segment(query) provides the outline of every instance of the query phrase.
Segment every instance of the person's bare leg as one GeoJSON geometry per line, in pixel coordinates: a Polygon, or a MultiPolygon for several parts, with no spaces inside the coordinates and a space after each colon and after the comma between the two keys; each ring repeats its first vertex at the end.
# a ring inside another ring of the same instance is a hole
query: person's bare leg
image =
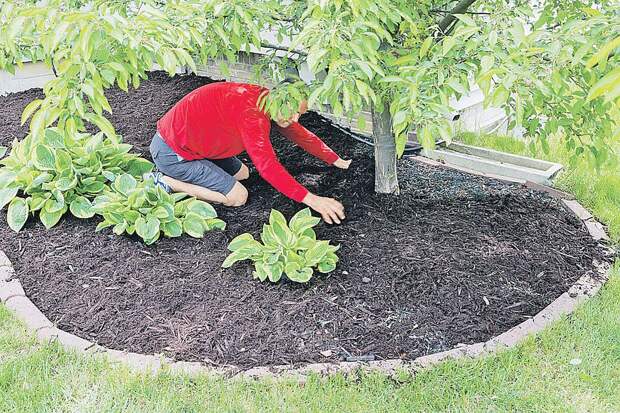
{"type": "Polygon", "coordinates": [[[244,164],[243,163],[240,169],[233,177],[238,181],[244,180],[249,178],[249,168],[244,164]]]}
{"type": "MultiPolygon", "coordinates": [[[[247,201],[248,193],[247,189],[237,181],[229,193],[225,195],[221,193],[205,188],[201,186],[188,183],[163,175],[162,180],[169,185],[173,192],[183,192],[207,202],[217,203],[235,207],[244,205],[247,201]]],[[[238,173],[242,172],[243,168],[238,172],[238,173]]]]}
{"type": "Polygon", "coordinates": [[[201,186],[196,185],[184,182],[178,180],[164,175],[162,179],[165,183],[169,185],[173,192],[183,192],[189,195],[208,202],[224,204],[228,201],[225,195],[215,191],[210,190],[201,186]]]}

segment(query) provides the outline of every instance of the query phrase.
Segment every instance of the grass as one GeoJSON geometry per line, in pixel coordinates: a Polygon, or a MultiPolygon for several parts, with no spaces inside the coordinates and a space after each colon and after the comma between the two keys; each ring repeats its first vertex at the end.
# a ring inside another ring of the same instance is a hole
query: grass
{"type": "MultiPolygon", "coordinates": [[[[412,375],[403,373],[396,381],[374,373],[352,377],[334,376],[327,379],[313,378],[303,385],[290,381],[223,379],[203,376],[195,378],[164,372],[154,376],[135,374],[123,368],[65,351],[54,344],[39,344],[0,304],[0,412],[319,412],[409,412],[420,411],[477,412],[500,411],[531,412],[620,412],[620,262],[611,270],[611,279],[599,294],[576,311],[536,336],[530,338],[515,348],[483,359],[448,362],[412,375]]],[[[573,193],[607,225],[616,241],[620,240],[620,169],[611,167],[597,175],[585,162],[569,167],[559,179],[558,186],[573,193]]],[[[499,137],[466,135],[462,139],[466,142],[528,155],[529,151],[522,142],[499,137]]],[[[546,158],[566,163],[567,155],[556,147],[546,158]]]]}
{"type": "Polygon", "coordinates": [[[0,306],[0,412],[7,412],[269,412],[292,411],[324,412],[501,411],[530,412],[607,412],[620,411],[620,295],[620,264],[614,270],[610,281],[599,295],[579,308],[573,316],[566,318],[515,348],[485,359],[446,363],[413,375],[403,373],[397,381],[375,374],[346,379],[340,375],[326,379],[313,378],[303,385],[288,381],[272,381],[228,380],[206,377],[192,378],[164,373],[155,376],[134,374],[122,368],[64,351],[54,344],[39,345],[4,308],[0,306]],[[570,364],[576,358],[581,364],[570,364]]]}

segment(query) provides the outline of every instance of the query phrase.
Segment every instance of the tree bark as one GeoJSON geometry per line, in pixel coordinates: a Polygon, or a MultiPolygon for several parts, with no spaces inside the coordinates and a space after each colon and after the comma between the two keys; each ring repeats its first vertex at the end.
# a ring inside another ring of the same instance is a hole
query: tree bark
{"type": "Polygon", "coordinates": [[[399,189],[396,165],[396,146],[394,137],[392,131],[392,126],[391,115],[386,107],[382,112],[378,113],[371,107],[372,115],[375,164],[375,191],[379,193],[394,194],[399,194],[399,189]]]}

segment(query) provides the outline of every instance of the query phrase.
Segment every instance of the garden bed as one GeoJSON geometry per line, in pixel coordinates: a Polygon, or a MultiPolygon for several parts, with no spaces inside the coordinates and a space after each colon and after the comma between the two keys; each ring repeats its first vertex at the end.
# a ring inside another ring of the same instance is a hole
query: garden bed
{"type": "MultiPolygon", "coordinates": [[[[253,172],[247,186],[251,194],[247,205],[239,209],[215,208],[228,225],[226,232],[210,232],[201,240],[186,237],[162,240],[148,248],[136,238],[95,231],[98,219],[80,220],[67,216],[58,226],[47,232],[39,221],[30,220],[18,235],[7,228],[5,211],[0,212],[0,249],[7,253],[30,299],[61,329],[114,349],[146,353],[163,353],[176,359],[242,367],[341,360],[358,356],[410,359],[466,343],[485,341],[534,315],[561,294],[581,276],[594,269],[592,259],[602,260],[602,253],[578,219],[563,208],[558,200],[524,187],[404,160],[399,165],[401,196],[393,197],[373,193],[374,173],[371,149],[347,137],[324,119],[311,113],[300,122],[319,135],[344,158],[354,158],[350,171],[328,168],[275,134],[272,141],[283,164],[312,191],[341,199],[347,210],[347,221],[341,226],[318,225],[318,237],[341,245],[339,267],[329,275],[317,275],[307,286],[284,281],[276,285],[252,280],[250,263],[240,263],[226,270],[220,268],[229,240],[243,232],[258,233],[273,207],[289,217],[302,207],[274,191],[253,172]]],[[[182,96],[210,80],[191,76],[171,78],[156,72],[136,92],[109,91],[108,96],[115,113],[110,118],[120,134],[146,156],[157,119],[182,96]]],[[[27,129],[18,125],[23,106],[42,94],[39,89],[0,97],[0,145],[9,145],[12,139],[23,137],[27,129]]]]}

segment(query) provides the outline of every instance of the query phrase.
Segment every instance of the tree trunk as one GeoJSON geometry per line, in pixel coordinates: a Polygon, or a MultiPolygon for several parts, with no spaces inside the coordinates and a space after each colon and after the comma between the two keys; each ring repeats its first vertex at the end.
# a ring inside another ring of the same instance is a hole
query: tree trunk
{"type": "Polygon", "coordinates": [[[392,133],[392,125],[391,116],[388,109],[384,108],[383,112],[378,113],[372,108],[373,135],[375,162],[375,191],[379,193],[398,194],[399,190],[396,165],[396,148],[395,139],[392,133]]]}

